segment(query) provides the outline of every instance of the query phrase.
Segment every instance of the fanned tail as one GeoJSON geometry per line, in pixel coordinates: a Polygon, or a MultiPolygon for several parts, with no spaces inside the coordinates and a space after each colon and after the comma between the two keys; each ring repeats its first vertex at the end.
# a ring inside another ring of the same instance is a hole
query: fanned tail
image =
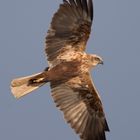
{"type": "Polygon", "coordinates": [[[16,98],[19,98],[24,96],[37,89],[42,86],[46,83],[47,83],[47,80],[43,80],[46,79],[46,74],[43,74],[46,72],[42,72],[40,73],[35,74],[28,76],[19,78],[12,80],[11,84],[10,88],[11,86],[11,90],[13,94],[16,98]]]}

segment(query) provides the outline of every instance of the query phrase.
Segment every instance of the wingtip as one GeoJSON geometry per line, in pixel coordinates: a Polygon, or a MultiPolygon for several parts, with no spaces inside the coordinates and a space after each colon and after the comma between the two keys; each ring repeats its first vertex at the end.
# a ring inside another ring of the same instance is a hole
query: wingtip
{"type": "Polygon", "coordinates": [[[88,3],[89,15],[91,19],[91,22],[93,20],[94,12],[93,5],[93,1],[92,0],[88,0],[88,3]]]}
{"type": "Polygon", "coordinates": [[[81,0],[82,6],[82,8],[86,13],[88,17],[92,22],[93,18],[93,1],[91,0],[81,0]]]}
{"type": "Polygon", "coordinates": [[[91,0],[63,0],[63,3],[67,3],[75,7],[76,6],[83,10],[85,12],[83,13],[85,16],[85,13],[87,17],[88,15],[88,19],[89,17],[92,22],[93,18],[93,1],[91,0]]]}

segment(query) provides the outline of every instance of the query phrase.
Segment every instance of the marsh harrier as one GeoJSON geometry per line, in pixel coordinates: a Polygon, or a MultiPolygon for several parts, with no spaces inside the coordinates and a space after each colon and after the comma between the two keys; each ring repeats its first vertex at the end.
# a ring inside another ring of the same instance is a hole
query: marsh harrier
{"type": "Polygon", "coordinates": [[[63,0],[63,2],[60,6],[58,10],[54,15],[49,29],[47,34],[45,51],[46,53],[49,67],[47,67],[44,71],[30,76],[14,79],[11,83],[11,90],[13,94],[17,99],[40,87],[50,81],[52,96],[57,107],[63,112],[65,120],[66,120],[80,137],[81,140],[106,140],[105,131],[110,131],[106,120],[101,101],[100,97],[93,83],[90,72],[92,68],[99,64],[103,64],[102,58],[97,55],[93,54],[87,54],[85,51],[87,41],[89,37],[91,31],[91,27],[93,19],[93,4],[92,0],[63,0]]]}

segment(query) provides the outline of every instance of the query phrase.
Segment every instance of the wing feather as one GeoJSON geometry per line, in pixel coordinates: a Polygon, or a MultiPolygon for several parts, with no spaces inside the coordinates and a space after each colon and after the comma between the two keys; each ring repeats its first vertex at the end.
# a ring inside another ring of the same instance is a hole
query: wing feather
{"type": "Polygon", "coordinates": [[[68,80],[67,82],[61,83],[55,83],[55,81],[51,82],[52,94],[52,96],[57,106],[62,112],[63,110],[64,117],[66,120],[71,126],[75,131],[75,132],[79,134],[81,140],[106,140],[105,133],[105,131],[109,131],[109,130],[103,110],[102,104],[99,96],[97,91],[94,86],[90,76],[90,74],[85,74],[79,77],[76,78],[80,80],[81,80],[81,85],[77,86],[76,82],[72,82],[73,79],[68,80]]]}
{"type": "Polygon", "coordinates": [[[71,51],[76,51],[74,52],[80,51],[80,52],[85,50],[85,46],[87,41],[88,40],[91,29],[92,21],[93,18],[91,12],[92,14],[92,0],[64,0],[63,3],[64,4],[61,4],[58,10],[54,15],[52,19],[51,25],[48,31],[48,33],[46,39],[46,44],[45,51],[47,55],[48,60],[50,65],[55,65],[56,61],[54,60],[57,60],[59,56],[64,55],[65,55],[71,51]]]}
{"type": "Polygon", "coordinates": [[[82,0],[82,6],[84,10],[83,11],[85,15],[83,16],[88,16],[88,11],[87,0],[82,0]]]}
{"type": "Polygon", "coordinates": [[[76,133],[79,133],[84,131],[84,127],[82,127],[86,125],[84,123],[88,122],[87,121],[87,110],[84,110],[82,109],[81,113],[78,119],[77,120],[77,121],[73,127],[74,129],[75,127],[76,133]]]}
{"type": "Polygon", "coordinates": [[[89,0],[88,5],[88,11],[89,9],[88,13],[89,11],[89,16],[91,19],[92,21],[93,19],[93,15],[94,13],[93,8],[93,4],[92,0],[89,0]]]}

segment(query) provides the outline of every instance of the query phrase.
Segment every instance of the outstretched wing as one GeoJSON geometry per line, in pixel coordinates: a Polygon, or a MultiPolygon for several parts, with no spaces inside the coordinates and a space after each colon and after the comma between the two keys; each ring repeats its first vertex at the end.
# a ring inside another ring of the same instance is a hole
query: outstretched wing
{"type": "MultiPolygon", "coordinates": [[[[52,20],[51,25],[46,38],[46,46],[45,51],[47,55],[48,60],[51,65],[55,65],[57,59],[63,55],[67,56],[66,55],[73,51],[74,51],[75,54],[77,51],[81,51],[80,52],[85,50],[85,46],[90,34],[93,17],[93,7],[92,0],[63,0],[63,4],[61,4],[58,10],[54,15],[52,20]]],[[[63,56],[64,60],[68,58],[63,56]]],[[[70,54],[69,57],[71,57],[70,54]]]]}
{"type": "Polygon", "coordinates": [[[89,74],[84,74],[84,75],[73,78],[67,81],[61,81],[55,82],[55,81],[51,83],[52,92],[52,96],[57,106],[64,114],[64,116],[67,122],[70,123],[71,127],[75,130],[75,132],[79,134],[81,140],[106,140],[105,133],[105,131],[109,131],[109,128],[107,124],[103,110],[102,104],[97,92],[92,82],[89,74]]]}

